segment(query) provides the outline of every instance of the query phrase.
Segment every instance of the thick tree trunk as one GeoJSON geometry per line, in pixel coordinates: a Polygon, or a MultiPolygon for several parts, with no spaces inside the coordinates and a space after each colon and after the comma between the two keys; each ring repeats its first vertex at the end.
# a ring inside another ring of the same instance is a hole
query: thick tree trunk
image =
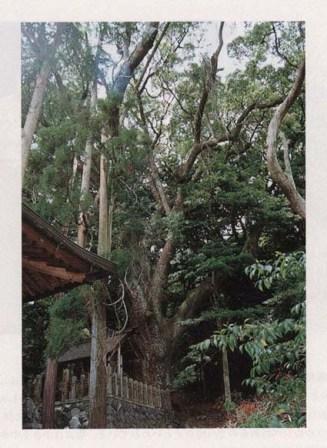
{"type": "Polygon", "coordinates": [[[152,280],[151,288],[149,294],[157,320],[160,321],[161,317],[161,304],[163,300],[164,293],[164,289],[166,285],[169,271],[170,263],[174,253],[174,246],[172,238],[168,238],[162,250],[158,261],[155,270],[152,280]]]}
{"type": "Polygon", "coordinates": [[[92,323],[91,346],[90,374],[89,395],[90,410],[89,415],[89,428],[107,428],[106,415],[106,385],[107,381],[106,366],[106,355],[107,351],[106,336],[106,309],[103,296],[101,292],[101,288],[96,288],[97,290],[92,301],[92,323]]]}
{"type": "Polygon", "coordinates": [[[47,362],[45,384],[44,386],[43,397],[42,424],[44,429],[50,429],[55,427],[55,410],[54,412],[55,395],[57,380],[57,360],[55,359],[48,358],[47,362]]]}
{"type": "Polygon", "coordinates": [[[170,336],[166,335],[165,330],[161,327],[151,324],[151,328],[148,328],[148,336],[143,347],[145,358],[144,381],[148,384],[157,387],[159,386],[164,389],[169,390],[171,387],[171,377],[172,355],[170,336]]]}
{"type": "Polygon", "coordinates": [[[226,347],[222,347],[222,357],[223,373],[224,391],[225,399],[225,403],[231,402],[231,395],[230,382],[229,367],[228,356],[226,347]]]}

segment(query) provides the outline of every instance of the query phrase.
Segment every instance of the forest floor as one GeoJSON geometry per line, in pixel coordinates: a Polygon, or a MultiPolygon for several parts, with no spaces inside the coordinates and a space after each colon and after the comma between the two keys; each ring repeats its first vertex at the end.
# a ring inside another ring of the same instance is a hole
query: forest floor
{"type": "Polygon", "coordinates": [[[264,403],[256,399],[254,400],[241,400],[235,403],[235,408],[231,411],[227,412],[225,408],[223,399],[217,399],[214,401],[186,400],[181,401],[175,407],[175,415],[180,427],[185,428],[226,428],[239,427],[250,415],[263,407],[264,403]]]}

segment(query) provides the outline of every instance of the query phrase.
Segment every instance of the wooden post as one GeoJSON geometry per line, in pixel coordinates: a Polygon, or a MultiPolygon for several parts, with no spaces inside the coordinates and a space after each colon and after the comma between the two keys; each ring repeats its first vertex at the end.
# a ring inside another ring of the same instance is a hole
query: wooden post
{"type": "Polygon", "coordinates": [[[107,392],[110,397],[113,393],[112,388],[112,368],[110,364],[108,365],[107,378],[107,392]]]}
{"type": "Polygon", "coordinates": [[[161,408],[162,408],[161,391],[162,393],[161,387],[159,387],[158,392],[158,407],[161,408]]]}
{"type": "Polygon", "coordinates": [[[81,374],[80,381],[80,397],[83,398],[84,398],[86,394],[85,393],[86,378],[85,374],[81,374]]]}
{"type": "Polygon", "coordinates": [[[48,358],[47,363],[46,376],[44,388],[43,399],[43,406],[42,419],[43,429],[47,429],[54,428],[55,424],[54,418],[55,414],[54,408],[56,387],[57,375],[57,360],[55,359],[48,358]]]}
{"type": "Polygon", "coordinates": [[[117,363],[118,375],[122,375],[123,369],[123,358],[121,352],[121,344],[118,345],[117,356],[117,363]]]}
{"type": "Polygon", "coordinates": [[[140,399],[140,403],[143,404],[144,402],[144,391],[143,384],[141,381],[139,384],[140,389],[140,393],[139,395],[140,399]]]}
{"type": "Polygon", "coordinates": [[[150,385],[148,389],[149,389],[149,405],[152,406],[153,406],[153,387],[150,385]]]}
{"type": "Polygon", "coordinates": [[[137,396],[138,392],[137,383],[138,383],[137,380],[134,380],[133,382],[133,386],[134,392],[133,399],[136,403],[137,401],[137,396]]]}
{"type": "Polygon", "coordinates": [[[76,386],[77,378],[76,376],[72,376],[72,382],[71,386],[70,397],[68,397],[72,400],[76,399],[76,386]]]}
{"type": "Polygon", "coordinates": [[[42,389],[42,377],[39,373],[35,378],[34,383],[33,398],[34,402],[38,403],[41,401],[42,389]]]}
{"type": "Polygon", "coordinates": [[[144,384],[144,404],[146,404],[147,406],[148,402],[148,385],[146,384],[144,384]]]}
{"type": "Polygon", "coordinates": [[[86,375],[86,387],[85,396],[87,396],[88,398],[89,394],[89,387],[90,379],[89,372],[87,372],[86,375]]]}
{"type": "Polygon", "coordinates": [[[113,382],[113,396],[116,396],[117,398],[118,394],[117,379],[117,375],[115,371],[112,376],[113,382]]]}
{"type": "Polygon", "coordinates": [[[133,382],[132,378],[130,378],[128,379],[129,389],[129,398],[132,402],[133,401],[134,393],[133,382]]]}
{"type": "Polygon", "coordinates": [[[123,377],[124,391],[124,397],[127,399],[129,399],[128,381],[128,380],[127,376],[125,376],[123,377]]]}
{"type": "Polygon", "coordinates": [[[120,391],[120,395],[123,399],[124,394],[123,393],[123,378],[122,371],[121,369],[119,377],[120,391]]]}
{"type": "Polygon", "coordinates": [[[30,399],[33,395],[32,388],[33,382],[31,378],[29,378],[26,385],[25,394],[26,397],[30,397],[30,399]]]}
{"type": "Polygon", "coordinates": [[[76,399],[80,399],[81,397],[81,388],[80,379],[77,378],[76,383],[76,399]]]}
{"type": "Polygon", "coordinates": [[[158,407],[158,389],[156,386],[154,389],[154,406],[157,407],[158,407]]]}
{"type": "Polygon", "coordinates": [[[70,375],[69,369],[65,368],[67,369],[63,369],[62,381],[63,385],[62,390],[62,401],[66,401],[68,397],[69,387],[69,373],[70,375]]]}

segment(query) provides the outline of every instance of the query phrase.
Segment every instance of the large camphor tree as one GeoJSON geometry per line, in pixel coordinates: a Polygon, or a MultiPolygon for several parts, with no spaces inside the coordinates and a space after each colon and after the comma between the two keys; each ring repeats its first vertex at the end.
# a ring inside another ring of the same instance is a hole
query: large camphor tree
{"type": "MultiPolygon", "coordinates": [[[[129,318],[133,326],[137,326],[145,357],[143,372],[148,381],[169,385],[176,361],[188,343],[189,333],[183,322],[211,307],[213,298],[222,294],[229,297],[233,307],[247,305],[243,295],[235,287],[236,282],[248,288],[244,268],[258,257],[269,257],[275,250],[292,251],[304,244],[303,210],[293,206],[293,197],[304,196],[304,175],[303,24],[288,22],[247,24],[239,35],[227,45],[225,41],[231,30],[230,24],[218,23],[208,51],[203,44],[212,24],[186,23],[136,23],[70,24],[65,40],[58,48],[57,67],[49,79],[29,164],[25,172],[24,196],[42,216],[61,226],[83,246],[115,261],[130,297],[129,318]],[[281,152],[285,161],[277,162],[281,152]]],[[[33,58],[23,63],[23,104],[29,104],[31,91],[24,87],[24,81],[35,70],[33,58]]],[[[93,329],[104,325],[105,315],[103,302],[94,299],[93,329]]],[[[96,420],[103,426],[104,405],[103,401],[96,420]]],[[[24,37],[25,52],[32,44],[24,37]]],[[[101,350],[94,356],[103,363],[101,350]]],[[[103,377],[105,371],[102,365],[97,375],[103,377]]]]}

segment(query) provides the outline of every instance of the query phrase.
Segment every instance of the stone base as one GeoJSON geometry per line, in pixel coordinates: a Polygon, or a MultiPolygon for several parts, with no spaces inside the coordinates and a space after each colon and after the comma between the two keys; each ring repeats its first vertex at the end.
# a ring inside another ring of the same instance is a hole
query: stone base
{"type": "MultiPolygon", "coordinates": [[[[117,398],[109,397],[107,403],[107,428],[167,428],[172,427],[173,416],[172,413],[164,409],[159,409],[137,404],[117,398]]],[[[56,402],[55,406],[56,420],[56,428],[86,429],[88,426],[89,400],[86,399],[82,400],[72,400],[64,402],[56,402]]]]}

